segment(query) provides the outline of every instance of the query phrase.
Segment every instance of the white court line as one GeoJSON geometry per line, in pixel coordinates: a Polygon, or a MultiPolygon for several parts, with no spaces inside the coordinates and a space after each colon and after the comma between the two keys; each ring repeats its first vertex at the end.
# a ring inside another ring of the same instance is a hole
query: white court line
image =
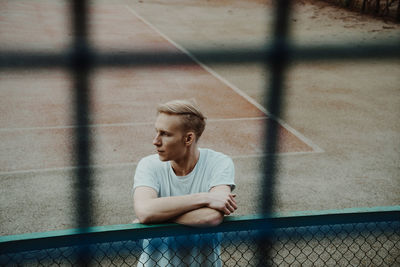
{"type": "MultiPolygon", "coordinates": [[[[63,171],[74,171],[80,168],[76,166],[68,166],[66,167],[47,168],[37,169],[18,170],[12,171],[0,171],[0,175],[6,175],[25,174],[30,174],[33,172],[42,172],[63,171]]],[[[129,162],[127,163],[121,163],[101,164],[90,165],[89,168],[107,168],[116,167],[135,166],[139,163],[129,162]]]]}
{"type": "MultiPolygon", "coordinates": [[[[260,110],[268,117],[278,122],[283,127],[313,149],[313,151],[305,152],[288,152],[275,154],[278,156],[284,156],[301,155],[313,153],[320,153],[324,151],[307,138],[282,120],[272,115],[261,105],[237,87],[210,68],[201,62],[192,54],[187,50],[175,42],[163,33],[128,6],[126,7],[129,11],[144,23],[182,52],[188,56],[196,63],[212,75],[230,88],[260,110]]],[[[73,166],[68,166],[68,167],[37,169],[10,171],[0,171],[0,175],[8,175],[29,173],[36,172],[65,171],[72,171],[77,169],[79,167],[73,166]]],[[[0,132],[22,131],[31,130],[67,129],[73,129],[79,127],[75,125],[68,126],[54,126],[36,127],[14,128],[0,128],[0,132]]],[[[102,127],[120,127],[146,125],[153,125],[155,122],[138,122],[136,123],[125,123],[103,124],[96,124],[88,125],[89,128],[102,127]]],[[[206,120],[210,122],[237,121],[252,120],[269,119],[266,117],[249,117],[245,118],[212,119],[206,120]]],[[[123,167],[124,166],[134,166],[138,163],[116,163],[114,164],[92,165],[91,168],[123,167]]],[[[232,159],[259,158],[266,156],[268,154],[262,153],[258,154],[254,154],[235,156],[231,156],[232,159]]]]}
{"type": "Polygon", "coordinates": [[[196,63],[216,78],[232,89],[235,92],[244,98],[260,110],[270,118],[278,122],[283,127],[297,137],[306,144],[312,148],[315,152],[320,153],[325,151],[292,127],[291,127],[281,119],[274,116],[267,111],[264,107],[233,84],[221,76],[216,72],[204,64],[200,61],[189,51],[171,39],[159,30],[155,26],[140,15],[134,10],[131,7],[127,6],[125,7],[134,15],[153,30],[173,45],[182,52],[188,56],[196,63]]]}
{"type": "MultiPolygon", "coordinates": [[[[20,170],[8,171],[0,171],[0,176],[13,175],[27,174],[47,172],[58,171],[60,172],[65,171],[75,171],[80,167],[72,166],[68,166],[66,167],[51,168],[35,169],[20,170]]],[[[124,163],[120,163],[100,164],[91,165],[88,167],[95,169],[121,167],[135,167],[138,163],[136,162],[128,162],[124,163]]],[[[248,159],[259,158],[261,159],[269,154],[261,153],[259,154],[251,154],[234,156],[230,156],[233,160],[248,159]]],[[[274,154],[279,157],[286,156],[292,156],[310,154],[315,154],[315,152],[286,152],[282,153],[274,154]]]]}
{"type": "MultiPolygon", "coordinates": [[[[19,127],[11,128],[13,127],[7,128],[0,128],[0,132],[24,131],[35,130],[42,130],[63,129],[74,129],[79,127],[81,126],[75,125],[68,125],[66,126],[52,126],[32,127],[19,127]]],[[[155,124],[152,122],[137,122],[135,123],[121,123],[101,124],[92,124],[85,126],[89,128],[104,127],[118,127],[135,126],[148,125],[155,124]]]]}

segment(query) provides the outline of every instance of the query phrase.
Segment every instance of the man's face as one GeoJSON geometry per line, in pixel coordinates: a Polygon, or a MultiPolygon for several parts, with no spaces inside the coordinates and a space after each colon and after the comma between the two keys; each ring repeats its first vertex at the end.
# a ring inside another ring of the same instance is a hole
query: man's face
{"type": "Polygon", "coordinates": [[[181,122],[181,118],[177,115],[171,115],[163,113],[160,113],[157,118],[155,123],[156,135],[153,141],[153,145],[155,145],[161,161],[168,161],[172,160],[177,161],[183,157],[184,157],[186,149],[185,142],[185,137],[182,129],[181,122]]]}

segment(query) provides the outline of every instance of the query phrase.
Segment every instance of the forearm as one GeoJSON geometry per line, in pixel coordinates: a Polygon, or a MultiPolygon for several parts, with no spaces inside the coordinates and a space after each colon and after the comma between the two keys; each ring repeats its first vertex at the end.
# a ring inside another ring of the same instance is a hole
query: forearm
{"type": "Polygon", "coordinates": [[[230,193],[230,188],[226,186],[213,187],[210,192],[206,192],[180,196],[162,197],[158,198],[155,190],[148,187],[140,187],[135,190],[134,197],[134,207],[136,215],[141,223],[149,224],[152,223],[157,223],[174,220],[182,216],[177,222],[183,224],[194,225],[198,224],[201,225],[206,222],[200,217],[209,218],[211,225],[218,224],[222,219],[224,214],[229,215],[237,209],[235,198],[235,195],[230,193]]]}
{"type": "Polygon", "coordinates": [[[148,199],[145,201],[141,201],[140,204],[135,207],[136,214],[139,219],[141,223],[157,223],[167,221],[194,210],[196,210],[204,207],[208,204],[205,197],[204,193],[199,193],[197,194],[180,196],[166,197],[156,198],[152,199],[148,199]]]}
{"type": "Polygon", "coordinates": [[[194,210],[193,210],[183,214],[179,216],[172,220],[173,222],[189,226],[198,227],[211,227],[219,225],[223,220],[224,216],[224,214],[223,213],[217,210],[209,208],[202,208],[194,210]]]}
{"type": "MultiPolygon", "coordinates": [[[[205,207],[190,211],[179,216],[172,220],[174,222],[185,225],[196,227],[210,227],[219,225],[223,221],[224,215],[228,215],[232,212],[237,208],[236,202],[234,199],[235,195],[230,195],[225,201],[226,204],[221,206],[212,204],[210,208],[210,203],[205,207]]],[[[212,192],[219,191],[223,191],[229,194],[231,191],[229,186],[222,186],[224,185],[212,188],[208,196],[212,196],[212,192]]]]}

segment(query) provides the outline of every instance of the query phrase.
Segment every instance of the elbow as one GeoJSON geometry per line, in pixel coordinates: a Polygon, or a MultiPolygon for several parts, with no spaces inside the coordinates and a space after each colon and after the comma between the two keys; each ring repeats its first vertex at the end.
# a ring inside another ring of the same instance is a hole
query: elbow
{"type": "Polygon", "coordinates": [[[153,218],[152,216],[148,215],[142,215],[138,216],[139,223],[144,224],[149,224],[156,223],[156,222],[153,218]]]}
{"type": "Polygon", "coordinates": [[[149,224],[158,223],[159,221],[159,216],[154,212],[152,211],[154,210],[151,205],[148,205],[148,203],[138,201],[134,203],[134,212],[137,218],[139,223],[144,224],[149,224]]]}
{"type": "Polygon", "coordinates": [[[138,214],[137,218],[138,216],[139,223],[144,224],[149,224],[151,223],[151,219],[147,216],[142,216],[144,215],[139,216],[138,214]]]}
{"type": "Polygon", "coordinates": [[[222,213],[218,212],[214,212],[210,214],[201,218],[199,223],[198,224],[203,226],[206,227],[214,227],[220,225],[223,221],[224,216],[222,213]]]}
{"type": "Polygon", "coordinates": [[[219,225],[223,222],[223,216],[217,218],[213,218],[212,220],[209,220],[208,225],[210,227],[215,227],[219,225]]]}
{"type": "Polygon", "coordinates": [[[147,212],[143,209],[136,209],[135,212],[138,219],[139,223],[144,224],[149,224],[153,223],[153,215],[152,217],[151,213],[147,212]]]}

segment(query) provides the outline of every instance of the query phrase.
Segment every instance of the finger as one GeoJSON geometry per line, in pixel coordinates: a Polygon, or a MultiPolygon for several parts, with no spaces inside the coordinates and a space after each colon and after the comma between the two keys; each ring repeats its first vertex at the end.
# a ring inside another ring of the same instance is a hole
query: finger
{"type": "Polygon", "coordinates": [[[226,215],[230,215],[231,213],[228,208],[225,208],[224,211],[225,216],[226,215]]]}
{"type": "Polygon", "coordinates": [[[228,209],[230,213],[234,212],[234,208],[232,206],[228,206],[227,209],[228,209]]]}
{"type": "Polygon", "coordinates": [[[231,206],[232,206],[235,211],[237,209],[237,205],[235,200],[230,200],[232,199],[228,200],[228,201],[230,205],[231,206]]]}
{"type": "Polygon", "coordinates": [[[233,203],[229,203],[229,200],[226,206],[230,212],[234,212],[235,210],[234,206],[231,204],[233,203]]]}
{"type": "Polygon", "coordinates": [[[230,213],[229,209],[228,208],[228,203],[227,201],[219,204],[222,204],[218,207],[220,208],[216,208],[225,214],[229,215],[230,213]]]}
{"type": "Polygon", "coordinates": [[[230,197],[230,201],[229,199],[231,205],[236,209],[237,209],[237,204],[235,199],[231,198],[230,197]]]}
{"type": "Polygon", "coordinates": [[[232,205],[234,207],[235,211],[238,207],[235,201],[232,205]]]}

